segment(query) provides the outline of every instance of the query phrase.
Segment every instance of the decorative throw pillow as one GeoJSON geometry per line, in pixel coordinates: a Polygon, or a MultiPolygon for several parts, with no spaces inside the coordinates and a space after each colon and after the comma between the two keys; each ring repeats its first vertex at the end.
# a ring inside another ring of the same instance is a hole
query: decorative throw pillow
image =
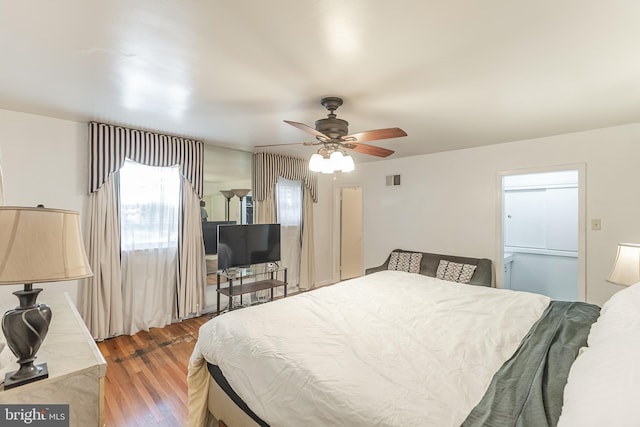
{"type": "Polygon", "coordinates": [[[412,273],[419,273],[422,256],[422,253],[399,252],[395,251],[391,253],[389,262],[388,266],[388,270],[402,271],[412,273]]]}
{"type": "Polygon", "coordinates": [[[467,284],[469,283],[477,266],[473,265],[457,263],[444,260],[440,260],[436,273],[436,278],[443,280],[467,284]]]}

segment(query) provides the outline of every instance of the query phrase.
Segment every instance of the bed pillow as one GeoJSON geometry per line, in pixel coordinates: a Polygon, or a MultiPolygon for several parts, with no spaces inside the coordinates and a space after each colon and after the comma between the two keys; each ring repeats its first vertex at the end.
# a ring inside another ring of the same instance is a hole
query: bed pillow
{"type": "Polygon", "coordinates": [[[473,265],[457,263],[444,260],[440,260],[436,273],[436,278],[443,280],[461,283],[468,284],[472,277],[477,266],[473,265]]]}
{"type": "Polygon", "coordinates": [[[390,256],[390,257],[387,269],[389,270],[402,271],[412,273],[419,273],[422,257],[422,253],[405,252],[401,252],[393,251],[390,256]]]}
{"type": "Polygon", "coordinates": [[[571,367],[564,391],[564,401],[558,427],[582,426],[581,427],[612,425],[617,427],[638,426],[637,404],[640,391],[640,310],[638,306],[640,299],[640,284],[636,284],[617,293],[603,305],[600,316],[591,329],[588,339],[589,346],[584,348],[571,367]]]}
{"type": "Polygon", "coordinates": [[[610,339],[627,339],[631,336],[640,337],[640,283],[639,283],[622,290],[613,295],[602,307],[600,316],[597,321],[592,327],[588,339],[588,345],[593,346],[610,339]]]}

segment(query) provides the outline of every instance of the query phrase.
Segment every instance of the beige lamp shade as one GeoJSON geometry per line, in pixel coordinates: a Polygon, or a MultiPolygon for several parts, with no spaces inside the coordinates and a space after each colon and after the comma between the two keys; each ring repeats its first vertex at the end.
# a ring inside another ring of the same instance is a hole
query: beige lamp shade
{"type": "Polygon", "coordinates": [[[252,190],[248,189],[233,189],[231,190],[235,195],[235,196],[242,199],[243,198],[248,195],[248,193],[252,190]]]}
{"type": "Polygon", "coordinates": [[[227,199],[231,199],[235,195],[233,191],[231,190],[220,190],[220,193],[227,199]]]}
{"type": "Polygon", "coordinates": [[[6,206],[0,208],[0,285],[63,281],[84,278],[93,275],[88,263],[83,245],[78,212],[56,209],[6,206]]]}
{"type": "Polygon", "coordinates": [[[612,270],[606,280],[609,282],[620,285],[629,286],[640,281],[640,245],[636,244],[619,243],[616,259],[612,270]]]}

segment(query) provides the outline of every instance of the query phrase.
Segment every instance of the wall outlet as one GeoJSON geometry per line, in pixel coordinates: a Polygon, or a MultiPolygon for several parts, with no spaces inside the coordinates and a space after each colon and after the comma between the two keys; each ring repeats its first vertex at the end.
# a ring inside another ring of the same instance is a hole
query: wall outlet
{"type": "Polygon", "coordinates": [[[592,219],[591,222],[591,229],[594,230],[601,230],[601,220],[599,219],[592,219]]]}

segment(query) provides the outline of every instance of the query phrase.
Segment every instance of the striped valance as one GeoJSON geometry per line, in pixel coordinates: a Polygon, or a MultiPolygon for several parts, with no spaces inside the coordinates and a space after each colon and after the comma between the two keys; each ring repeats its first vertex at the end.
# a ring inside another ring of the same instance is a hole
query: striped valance
{"type": "Polygon", "coordinates": [[[308,170],[308,160],[270,153],[254,153],[253,158],[253,166],[252,183],[253,199],[259,201],[265,200],[266,196],[269,191],[273,191],[279,177],[281,177],[292,180],[301,180],[310,191],[313,201],[317,203],[317,174],[308,170]]]}
{"type": "Polygon", "coordinates": [[[204,148],[203,143],[199,141],[138,130],[100,123],[90,122],[89,127],[90,153],[90,193],[98,190],[111,174],[119,170],[124,164],[126,158],[150,166],[170,166],[179,165],[181,174],[189,181],[200,198],[203,196],[203,168],[204,148]]]}

